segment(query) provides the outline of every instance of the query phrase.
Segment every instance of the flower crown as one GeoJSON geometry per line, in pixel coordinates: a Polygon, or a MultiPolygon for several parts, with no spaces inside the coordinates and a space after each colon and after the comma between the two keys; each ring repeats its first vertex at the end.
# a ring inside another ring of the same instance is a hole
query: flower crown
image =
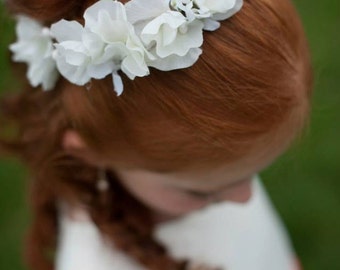
{"type": "Polygon", "coordinates": [[[27,75],[31,85],[35,87],[41,85],[44,90],[53,89],[60,74],[69,81],[80,86],[85,85],[93,79],[102,79],[108,75],[112,75],[114,88],[118,96],[123,92],[123,83],[118,71],[122,71],[132,80],[136,77],[141,77],[149,75],[149,66],[166,72],[167,71],[190,67],[196,62],[202,52],[200,48],[203,42],[203,30],[212,31],[218,29],[220,25],[219,21],[227,19],[239,11],[243,4],[243,0],[130,0],[125,5],[115,0],[100,0],[85,10],[84,17],[85,21],[84,26],[76,21],[67,21],[63,19],[53,24],[50,28],[42,26],[39,22],[24,16],[19,16],[16,29],[18,41],[10,46],[14,61],[28,63],[28,70],[27,75]]]}

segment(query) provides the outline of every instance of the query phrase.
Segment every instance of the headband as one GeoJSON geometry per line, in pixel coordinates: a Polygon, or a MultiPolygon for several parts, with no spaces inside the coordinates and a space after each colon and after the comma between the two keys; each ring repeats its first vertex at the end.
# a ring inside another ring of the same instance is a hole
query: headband
{"type": "Polygon", "coordinates": [[[132,0],[124,4],[114,0],[101,0],[86,9],[84,16],[84,26],[76,21],[68,21],[63,19],[47,27],[32,19],[24,16],[19,16],[16,30],[18,41],[9,47],[13,54],[13,61],[26,63],[28,67],[27,76],[31,85],[35,87],[42,85],[43,90],[49,90],[54,88],[60,74],[72,83],[81,86],[86,85],[93,79],[102,79],[112,74],[114,89],[119,96],[123,91],[123,83],[118,71],[122,72],[130,79],[147,76],[150,72],[149,67],[165,71],[187,68],[193,65],[202,53],[201,46],[203,42],[203,30],[212,31],[218,29],[220,25],[219,21],[228,19],[240,10],[243,4],[243,0],[132,0]]]}

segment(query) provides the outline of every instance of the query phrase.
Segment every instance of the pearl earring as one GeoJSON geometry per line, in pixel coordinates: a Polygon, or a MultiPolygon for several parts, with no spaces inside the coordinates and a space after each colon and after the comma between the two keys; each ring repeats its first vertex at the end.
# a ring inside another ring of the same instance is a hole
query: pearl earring
{"type": "Polygon", "coordinates": [[[106,171],[103,169],[99,169],[98,172],[97,189],[101,192],[106,192],[109,188],[109,183],[107,177],[106,171]]]}

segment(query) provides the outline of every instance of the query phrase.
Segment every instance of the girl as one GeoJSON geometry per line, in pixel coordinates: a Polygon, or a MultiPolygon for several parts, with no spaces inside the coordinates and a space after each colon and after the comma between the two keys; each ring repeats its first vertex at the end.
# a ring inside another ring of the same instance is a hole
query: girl
{"type": "Polygon", "coordinates": [[[18,126],[18,134],[12,141],[2,142],[2,148],[21,157],[32,171],[31,202],[34,219],[27,244],[27,261],[31,268],[39,270],[98,269],[165,269],[292,270],[297,268],[292,250],[279,220],[272,208],[256,175],[284,152],[301,130],[308,116],[311,87],[311,69],[306,41],[298,16],[289,0],[201,1],[134,0],[130,1],[59,0],[41,1],[7,0],[7,5],[14,14],[21,14],[17,29],[18,42],[11,46],[15,60],[29,64],[28,76],[31,86],[21,93],[5,100],[2,107],[4,118],[18,126]]]}

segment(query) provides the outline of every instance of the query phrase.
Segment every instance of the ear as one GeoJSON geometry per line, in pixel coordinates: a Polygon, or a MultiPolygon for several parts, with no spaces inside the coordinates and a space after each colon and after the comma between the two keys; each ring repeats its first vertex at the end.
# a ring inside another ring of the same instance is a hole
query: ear
{"type": "Polygon", "coordinates": [[[91,165],[96,167],[101,166],[99,157],[92,151],[91,150],[85,142],[77,132],[73,130],[67,130],[64,134],[62,140],[62,145],[63,149],[71,155],[77,158],[82,160],[91,165]]]}
{"type": "Polygon", "coordinates": [[[64,133],[62,141],[62,146],[65,150],[73,152],[74,151],[82,151],[87,150],[88,147],[84,141],[76,131],[70,130],[68,130],[64,133]]]}

